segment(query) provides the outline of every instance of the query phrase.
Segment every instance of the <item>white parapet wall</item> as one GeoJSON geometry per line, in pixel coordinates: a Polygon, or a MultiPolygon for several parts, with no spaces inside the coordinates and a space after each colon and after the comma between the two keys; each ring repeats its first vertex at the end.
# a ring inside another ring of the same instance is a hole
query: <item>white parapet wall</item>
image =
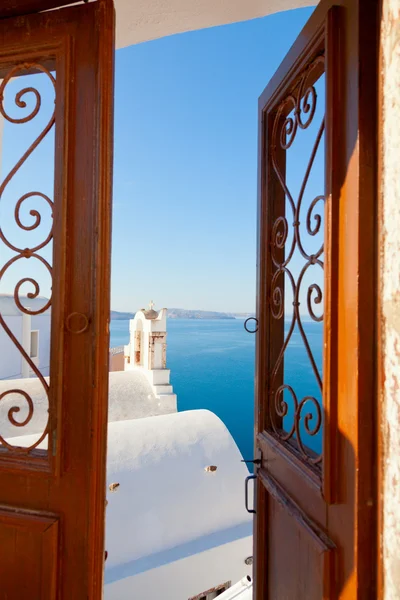
{"type": "MultiPolygon", "coordinates": [[[[47,309],[41,314],[34,313],[46,303],[48,299],[39,297],[34,299],[21,296],[20,300],[22,305],[26,308],[27,312],[23,312],[16,304],[12,294],[0,294],[0,312],[4,320],[5,325],[16,339],[32,362],[40,371],[43,376],[49,376],[50,366],[51,310],[47,309]]],[[[4,327],[0,327],[0,380],[9,380],[32,377],[36,376],[32,367],[24,357],[4,327]]]]}
{"type": "Polygon", "coordinates": [[[379,291],[380,303],[379,327],[381,356],[380,367],[382,374],[382,394],[379,398],[381,412],[382,462],[383,468],[381,498],[383,530],[381,539],[383,559],[384,600],[393,600],[400,597],[400,392],[400,0],[385,0],[379,5],[382,12],[380,46],[381,66],[381,110],[382,126],[380,144],[381,171],[380,176],[380,217],[377,222],[381,232],[380,245],[380,287],[379,291]]]}
{"type": "MultiPolygon", "coordinates": [[[[108,417],[110,422],[145,418],[172,413],[176,413],[176,399],[172,397],[161,400],[155,396],[153,389],[143,371],[139,370],[126,372],[122,371],[109,373],[108,417]]],[[[7,439],[22,435],[35,434],[38,439],[47,423],[48,415],[48,398],[42,383],[38,378],[22,378],[24,379],[0,380],[0,395],[12,389],[20,390],[31,398],[34,408],[33,415],[25,427],[14,426],[8,417],[10,409],[14,406],[19,407],[18,418],[21,423],[26,419],[29,413],[29,405],[20,393],[10,393],[5,396],[0,403],[0,412],[1,434],[7,439]]],[[[49,383],[49,377],[44,380],[49,383]]]]}

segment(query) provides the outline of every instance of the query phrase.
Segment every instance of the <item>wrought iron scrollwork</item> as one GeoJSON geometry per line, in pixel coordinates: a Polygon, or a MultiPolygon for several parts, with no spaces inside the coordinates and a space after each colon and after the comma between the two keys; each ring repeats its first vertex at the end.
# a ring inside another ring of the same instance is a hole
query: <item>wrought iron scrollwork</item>
{"type": "MultiPolygon", "coordinates": [[[[305,332],[300,311],[300,295],[305,292],[307,311],[310,318],[317,323],[323,321],[323,291],[316,280],[304,290],[304,278],[315,266],[323,271],[324,267],[323,257],[324,243],[314,252],[308,253],[300,229],[300,214],[307,184],[323,134],[325,125],[325,116],[318,129],[297,198],[293,196],[281,171],[277,154],[278,150],[288,150],[292,145],[299,131],[307,129],[312,122],[316,113],[317,95],[315,87],[316,73],[323,71],[324,57],[319,55],[304,71],[296,88],[283,101],[278,108],[274,120],[270,150],[273,169],[287,200],[290,215],[278,215],[271,227],[271,245],[270,249],[273,266],[273,272],[270,284],[270,314],[272,319],[278,320],[283,318],[285,313],[284,294],[284,279],[293,295],[293,310],[288,330],[271,373],[270,390],[270,422],[275,433],[282,442],[292,440],[307,463],[317,464],[321,462],[322,455],[317,456],[307,447],[302,438],[301,421],[308,436],[316,436],[321,432],[322,422],[322,412],[320,403],[314,396],[308,395],[299,400],[294,389],[281,380],[284,357],[293,333],[297,324],[315,378],[322,395],[322,378],[305,332]],[[303,264],[297,279],[293,274],[291,266],[293,257],[296,251],[302,258],[303,264]],[[289,412],[294,417],[287,430],[283,430],[280,425],[289,412]]],[[[305,218],[305,231],[312,238],[321,232],[325,196],[321,194],[315,197],[309,204],[305,218]]]]}
{"type": "MultiPolygon", "coordinates": [[[[0,112],[6,121],[13,124],[21,125],[33,120],[40,113],[42,105],[42,98],[40,92],[34,87],[25,87],[16,93],[14,100],[16,108],[27,109],[26,99],[28,94],[34,99],[34,105],[27,115],[19,118],[12,117],[6,109],[4,96],[6,87],[10,80],[28,72],[43,72],[50,81],[54,89],[54,98],[56,91],[54,76],[43,66],[37,63],[23,63],[12,68],[3,80],[0,86],[0,112]]],[[[0,283],[8,270],[16,263],[22,259],[32,259],[41,263],[52,278],[52,268],[49,263],[39,252],[49,245],[53,237],[53,230],[52,226],[43,241],[31,247],[19,247],[12,243],[0,225],[0,240],[14,255],[4,265],[0,265],[0,283]]],[[[31,422],[35,409],[34,403],[30,395],[24,390],[15,388],[3,392],[0,396],[0,402],[9,396],[16,395],[20,397],[20,401],[10,408],[7,413],[9,424],[22,429],[31,422]],[[20,419],[16,418],[23,405],[27,407],[28,411],[26,416],[20,419]]],[[[44,193],[37,191],[30,191],[21,196],[16,203],[14,211],[15,222],[20,229],[27,232],[37,229],[42,221],[42,215],[39,209],[32,209],[28,212],[33,219],[33,223],[25,224],[21,216],[21,208],[26,200],[33,198],[39,198],[49,206],[53,215],[53,201],[44,193]]],[[[21,298],[21,287],[26,284],[31,285],[31,291],[26,294],[28,300],[40,297],[40,285],[34,277],[28,276],[21,279],[16,283],[13,294],[15,303],[20,311],[28,315],[37,315],[43,313],[51,307],[51,298],[41,307],[35,310],[23,305],[21,298]]],[[[53,127],[55,123],[55,107],[46,125],[40,133],[6,176],[0,187],[0,201],[2,200],[5,190],[12,179],[53,127]]],[[[40,381],[49,401],[49,384],[13,333],[0,312],[0,324],[9,338],[16,347],[24,360],[28,363],[30,368],[40,381]]],[[[11,451],[21,453],[27,453],[39,446],[48,434],[49,428],[49,420],[36,441],[28,447],[19,447],[6,440],[0,430],[0,445],[11,451]]]]}

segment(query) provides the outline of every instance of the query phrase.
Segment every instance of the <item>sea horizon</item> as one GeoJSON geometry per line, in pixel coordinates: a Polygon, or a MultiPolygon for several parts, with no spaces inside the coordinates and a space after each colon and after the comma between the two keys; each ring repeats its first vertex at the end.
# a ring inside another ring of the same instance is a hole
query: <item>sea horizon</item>
{"type": "MultiPolygon", "coordinates": [[[[255,336],[246,332],[243,325],[243,319],[172,319],[168,321],[167,340],[167,366],[171,371],[171,381],[178,400],[178,411],[201,409],[207,409],[215,413],[223,422],[234,438],[244,458],[248,460],[253,458],[254,436],[254,387],[255,365],[255,336]]],[[[321,402],[321,395],[309,365],[309,361],[299,332],[294,331],[291,341],[285,354],[285,378],[294,388],[299,398],[312,393],[321,402]]],[[[322,324],[304,320],[311,346],[316,355],[318,369],[322,370],[322,324]]],[[[125,345],[129,342],[129,320],[112,320],[110,328],[110,348],[125,345]]],[[[309,447],[319,453],[322,443],[322,433],[317,436],[304,436],[309,447]]],[[[293,420],[293,411],[290,406],[290,398],[286,396],[289,408],[286,422],[293,420]]],[[[291,320],[285,320],[286,327],[291,320]]]]}

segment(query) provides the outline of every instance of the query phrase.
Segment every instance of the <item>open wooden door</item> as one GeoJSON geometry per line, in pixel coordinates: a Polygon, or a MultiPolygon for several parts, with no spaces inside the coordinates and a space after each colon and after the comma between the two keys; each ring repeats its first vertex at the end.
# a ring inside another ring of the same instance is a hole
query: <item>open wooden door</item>
{"type": "Polygon", "coordinates": [[[336,2],[322,0],[259,100],[259,218],[256,410],[257,481],[255,528],[255,599],[260,600],[303,600],[375,598],[376,548],[375,433],[375,259],[376,138],[377,24],[377,2],[350,0],[336,2]]]}
{"type": "MultiPolygon", "coordinates": [[[[3,165],[0,192],[1,217],[0,230],[0,321],[1,363],[17,365],[0,384],[0,600],[101,599],[104,560],[105,480],[106,456],[112,153],[114,34],[114,12],[112,0],[100,1],[43,13],[21,15],[23,2],[7,4],[18,7],[19,17],[0,19],[0,111],[4,121],[3,144],[3,165]],[[24,328],[28,322],[28,338],[24,328]]],[[[29,2],[29,8],[53,7],[57,2],[29,2]]]]}

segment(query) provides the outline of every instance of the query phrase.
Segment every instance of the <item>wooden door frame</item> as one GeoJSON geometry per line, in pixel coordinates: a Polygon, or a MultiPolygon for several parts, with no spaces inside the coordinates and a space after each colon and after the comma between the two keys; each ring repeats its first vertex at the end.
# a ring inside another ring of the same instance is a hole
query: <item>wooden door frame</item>
{"type": "Polygon", "coordinates": [[[96,224],[93,242],[96,247],[96,265],[95,269],[98,274],[95,290],[94,304],[98,309],[95,314],[94,329],[97,340],[95,356],[94,379],[98,387],[97,399],[93,399],[92,430],[95,434],[92,445],[91,490],[90,495],[93,500],[92,515],[88,536],[90,570],[92,574],[91,591],[93,599],[102,598],[104,585],[106,484],[108,413],[109,361],[109,329],[111,306],[111,263],[112,215],[113,159],[114,111],[115,37],[115,12],[113,0],[98,0],[100,13],[99,48],[100,57],[97,87],[99,113],[97,137],[94,143],[98,173],[96,224]]]}
{"type": "Polygon", "coordinates": [[[46,11],[67,6],[72,4],[76,4],[76,0],[2,0],[0,8],[0,19],[31,14],[38,12],[46,11]]]}
{"type": "MultiPolygon", "coordinates": [[[[351,503],[354,510],[353,532],[354,540],[354,564],[343,598],[370,598],[376,586],[377,528],[377,364],[377,227],[377,74],[379,14],[375,0],[322,0],[315,10],[260,98],[259,103],[259,174],[266,151],[263,138],[262,111],[267,99],[280,87],[296,58],[306,50],[309,41],[323,24],[327,10],[333,6],[340,6],[343,23],[339,33],[342,52],[343,68],[340,103],[328,117],[337,121],[340,130],[346,129],[346,140],[337,140],[338,147],[332,147],[339,179],[335,192],[338,196],[338,262],[339,276],[336,289],[330,292],[337,295],[337,326],[332,324],[332,338],[337,340],[337,348],[333,347],[331,358],[338,383],[337,422],[330,423],[327,439],[333,441],[330,473],[339,473],[336,484],[334,476],[330,483],[335,493],[330,499],[328,489],[322,490],[329,503],[328,518],[334,541],[344,526],[342,519],[344,502],[351,503]],[[350,468],[348,474],[340,473],[340,465],[354,462],[347,454],[353,447],[357,456],[357,470],[350,468]],[[335,439],[339,433],[349,440],[349,450],[339,443],[335,451],[335,439]],[[353,411],[344,410],[350,398],[354,398],[353,411]]],[[[261,239],[265,239],[265,207],[262,202],[263,185],[259,178],[257,315],[259,322],[256,356],[256,380],[255,441],[263,428],[263,406],[257,401],[264,393],[259,375],[266,367],[267,341],[260,333],[265,331],[265,316],[261,309],[266,302],[266,284],[261,239]]],[[[265,496],[257,490],[257,515],[254,528],[255,586],[257,600],[267,599],[266,575],[267,553],[263,532],[267,531],[265,496]]],[[[335,598],[334,582],[330,583],[329,597],[335,598]]],[[[288,478],[288,492],[294,487],[288,478]]]]}

